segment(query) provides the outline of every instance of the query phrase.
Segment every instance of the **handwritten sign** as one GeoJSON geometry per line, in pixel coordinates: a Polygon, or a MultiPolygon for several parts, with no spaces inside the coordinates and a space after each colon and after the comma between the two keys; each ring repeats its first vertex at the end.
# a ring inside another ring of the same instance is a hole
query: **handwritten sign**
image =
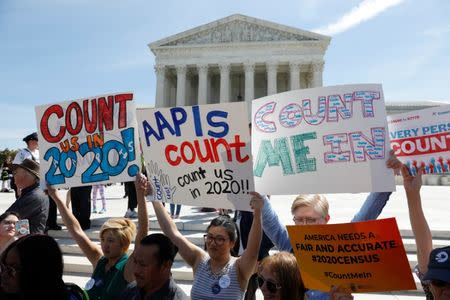
{"type": "Polygon", "coordinates": [[[300,269],[302,280],[307,288],[316,290],[329,291],[332,286],[340,286],[349,292],[367,292],[416,289],[412,274],[395,218],[379,220],[344,224],[322,225],[309,225],[287,226],[292,246],[300,269]]]}
{"type": "Polygon", "coordinates": [[[135,109],[132,93],[122,93],[105,95],[48,105],[36,106],[36,111],[39,140],[41,171],[41,176],[49,184],[58,187],[71,187],[104,183],[131,181],[139,171],[140,161],[140,154],[136,150],[137,141],[135,109]]]}
{"type": "Polygon", "coordinates": [[[450,165],[450,105],[447,105],[394,115],[388,117],[389,133],[391,141],[391,146],[397,156],[409,169],[412,175],[415,175],[420,167],[424,168],[424,173],[429,174],[434,174],[449,173],[450,165]]]}
{"type": "Polygon", "coordinates": [[[155,191],[156,199],[165,202],[205,207],[228,208],[235,208],[241,210],[250,210],[248,192],[254,190],[249,130],[245,103],[216,104],[212,105],[137,110],[137,115],[144,156],[149,177],[155,191]]]}
{"type": "Polygon", "coordinates": [[[254,100],[252,104],[252,149],[254,160],[255,187],[258,192],[266,194],[327,193],[383,191],[395,191],[393,172],[385,167],[385,163],[389,154],[389,144],[384,100],[381,85],[367,84],[365,85],[348,85],[291,91],[254,100]]]}

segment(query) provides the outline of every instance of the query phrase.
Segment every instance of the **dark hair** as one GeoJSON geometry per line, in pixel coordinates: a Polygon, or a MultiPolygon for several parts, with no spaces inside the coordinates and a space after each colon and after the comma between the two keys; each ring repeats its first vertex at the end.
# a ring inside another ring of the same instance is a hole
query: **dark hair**
{"type": "Polygon", "coordinates": [[[63,262],[62,253],[57,243],[52,237],[41,234],[31,234],[17,240],[8,246],[2,255],[1,262],[5,263],[7,254],[13,249],[17,252],[20,260],[20,270],[19,293],[26,299],[42,299],[55,300],[68,299],[69,296],[62,279],[63,271],[63,262]]]}
{"type": "Polygon", "coordinates": [[[291,299],[295,300],[299,299],[303,299],[306,291],[300,274],[295,256],[291,253],[282,251],[273,255],[265,257],[260,264],[258,273],[266,268],[270,270],[273,274],[281,286],[280,293],[281,299],[291,299]]]}
{"type": "Polygon", "coordinates": [[[169,261],[173,262],[178,251],[178,249],[172,242],[168,237],[163,234],[159,233],[154,233],[156,234],[151,234],[145,237],[141,240],[140,245],[145,246],[155,245],[159,247],[158,259],[159,265],[162,265],[164,262],[169,261]]]}
{"type": "Polygon", "coordinates": [[[19,220],[20,218],[20,217],[18,213],[13,211],[9,211],[7,212],[6,212],[0,215],[0,222],[1,222],[9,216],[12,215],[16,216],[19,220]]]}
{"type": "Polygon", "coordinates": [[[217,217],[212,220],[207,228],[207,232],[211,227],[224,227],[228,234],[230,241],[236,241],[238,237],[236,225],[231,218],[227,215],[222,215],[217,217]]]}

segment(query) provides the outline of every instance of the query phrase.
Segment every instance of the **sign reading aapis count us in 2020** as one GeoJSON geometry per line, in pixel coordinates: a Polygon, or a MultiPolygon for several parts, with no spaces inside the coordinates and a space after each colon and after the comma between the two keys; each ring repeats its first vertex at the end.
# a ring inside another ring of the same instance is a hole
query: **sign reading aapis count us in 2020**
{"type": "Polygon", "coordinates": [[[255,189],[263,194],[330,193],[365,192],[382,192],[395,190],[394,177],[393,172],[386,167],[385,163],[389,156],[389,141],[383,92],[380,84],[357,84],[297,90],[269,96],[252,101],[252,149],[254,160],[255,189]]]}
{"type": "Polygon", "coordinates": [[[235,208],[241,210],[250,210],[249,203],[250,197],[249,192],[254,190],[250,144],[250,136],[247,118],[247,111],[245,102],[165,108],[141,109],[137,111],[137,115],[139,130],[148,176],[153,186],[155,200],[172,203],[204,207],[227,208],[235,208]]]}
{"type": "Polygon", "coordinates": [[[435,174],[450,173],[450,105],[436,107],[388,116],[388,122],[392,149],[394,150],[397,157],[408,167],[411,174],[416,175],[420,167],[423,167],[423,173],[430,174],[435,174]]]}
{"type": "Polygon", "coordinates": [[[329,291],[332,286],[337,286],[349,292],[367,292],[416,289],[415,284],[395,218],[340,224],[286,226],[299,267],[305,287],[314,290],[329,291]]]}
{"type": "Polygon", "coordinates": [[[71,187],[98,184],[132,181],[140,168],[140,152],[135,148],[138,144],[136,128],[136,116],[132,93],[117,93],[85,98],[53,104],[37,106],[36,111],[40,153],[41,178],[51,185],[58,187],[71,187]]]}

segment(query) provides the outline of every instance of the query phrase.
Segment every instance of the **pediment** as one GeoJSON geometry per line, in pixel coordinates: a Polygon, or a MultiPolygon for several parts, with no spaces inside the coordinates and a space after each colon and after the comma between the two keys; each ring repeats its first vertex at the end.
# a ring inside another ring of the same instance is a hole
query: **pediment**
{"type": "Polygon", "coordinates": [[[299,41],[324,41],[329,42],[330,38],[326,36],[270,22],[241,15],[232,15],[232,16],[212,22],[155,42],[149,45],[151,49],[168,46],[189,46],[209,44],[243,43],[262,42],[299,41]]]}

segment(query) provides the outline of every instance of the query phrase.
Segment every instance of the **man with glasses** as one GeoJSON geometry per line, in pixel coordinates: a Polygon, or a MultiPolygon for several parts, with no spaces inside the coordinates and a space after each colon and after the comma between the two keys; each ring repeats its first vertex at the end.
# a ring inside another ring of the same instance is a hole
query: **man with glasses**
{"type": "MultiPolygon", "coordinates": [[[[329,207],[327,199],[322,195],[300,195],[292,202],[291,211],[295,225],[304,225],[327,224],[330,218],[328,211],[329,207]]],[[[273,209],[268,198],[265,196],[257,199],[257,201],[263,201],[262,220],[264,233],[266,234],[278,249],[280,251],[285,251],[292,252],[292,246],[290,242],[287,230],[285,226],[279,219],[276,213],[273,209]]],[[[367,221],[376,219],[382,211],[392,192],[383,192],[381,193],[370,193],[360,210],[354,217],[351,222],[367,221]]],[[[323,292],[310,290],[307,294],[309,300],[329,299],[328,294],[323,292]]],[[[386,164],[388,168],[399,170],[402,164],[391,151],[391,155],[386,164]]]]}

